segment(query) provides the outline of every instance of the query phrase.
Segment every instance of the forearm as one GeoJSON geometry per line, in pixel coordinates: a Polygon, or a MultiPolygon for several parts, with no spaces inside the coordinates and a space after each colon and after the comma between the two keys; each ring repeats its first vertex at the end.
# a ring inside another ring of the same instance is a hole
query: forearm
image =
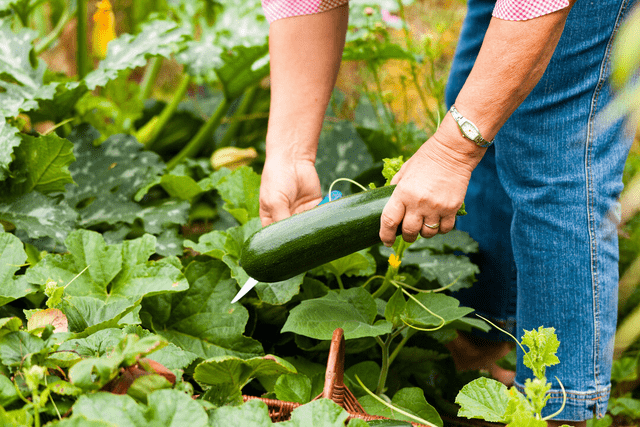
{"type": "MultiPolygon", "coordinates": [[[[481,49],[473,68],[454,104],[462,114],[477,125],[485,139],[491,140],[506,121],[533,89],[544,73],[562,33],[570,7],[527,21],[514,22],[493,18],[489,26],[481,49]]],[[[451,116],[447,114],[439,131],[443,139],[450,139],[456,134],[458,149],[468,150],[467,154],[475,153],[481,157],[484,151],[468,141],[464,144],[460,137],[460,133],[451,116]]]]}
{"type": "Polygon", "coordinates": [[[300,16],[278,20],[272,23],[270,29],[271,87],[271,103],[267,139],[267,156],[285,154],[294,155],[299,159],[315,160],[318,139],[320,134],[325,112],[335,83],[341,60],[348,20],[348,6],[345,5],[322,13],[300,16]]]}

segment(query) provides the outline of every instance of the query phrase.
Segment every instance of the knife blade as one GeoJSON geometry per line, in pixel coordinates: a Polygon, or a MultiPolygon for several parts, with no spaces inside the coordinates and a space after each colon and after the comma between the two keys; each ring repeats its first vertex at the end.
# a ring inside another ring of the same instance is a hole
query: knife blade
{"type": "Polygon", "coordinates": [[[249,292],[258,282],[258,281],[252,278],[249,278],[238,292],[231,302],[232,304],[235,303],[249,292]]]}

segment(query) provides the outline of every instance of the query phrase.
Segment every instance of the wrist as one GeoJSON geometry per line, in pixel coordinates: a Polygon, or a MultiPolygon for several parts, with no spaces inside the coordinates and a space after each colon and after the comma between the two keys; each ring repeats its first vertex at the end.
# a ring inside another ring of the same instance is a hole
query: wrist
{"type": "Polygon", "coordinates": [[[464,137],[460,129],[450,113],[447,113],[443,119],[438,129],[433,137],[441,146],[449,151],[451,156],[465,163],[471,165],[473,169],[484,155],[487,149],[478,145],[474,142],[464,137]]]}
{"type": "Polygon", "coordinates": [[[275,132],[270,129],[267,134],[265,151],[267,160],[286,162],[293,163],[301,161],[315,163],[319,136],[298,133],[291,129],[281,132],[275,132]]]}

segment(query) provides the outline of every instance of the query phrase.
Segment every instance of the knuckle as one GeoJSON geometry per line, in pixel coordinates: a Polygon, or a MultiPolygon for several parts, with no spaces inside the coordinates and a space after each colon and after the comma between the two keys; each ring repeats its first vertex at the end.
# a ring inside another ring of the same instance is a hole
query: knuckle
{"type": "Polygon", "coordinates": [[[384,212],[383,212],[380,218],[381,225],[385,228],[394,228],[398,226],[399,222],[396,222],[394,219],[384,212]]]}

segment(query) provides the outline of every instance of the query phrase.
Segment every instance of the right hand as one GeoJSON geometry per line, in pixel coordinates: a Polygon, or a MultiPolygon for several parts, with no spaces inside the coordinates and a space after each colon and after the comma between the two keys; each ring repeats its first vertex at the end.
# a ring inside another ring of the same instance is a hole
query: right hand
{"type": "Polygon", "coordinates": [[[322,199],[322,193],[319,178],[312,160],[296,160],[276,158],[267,156],[262,175],[260,191],[260,216],[263,227],[267,225],[316,206],[322,199]]]}

